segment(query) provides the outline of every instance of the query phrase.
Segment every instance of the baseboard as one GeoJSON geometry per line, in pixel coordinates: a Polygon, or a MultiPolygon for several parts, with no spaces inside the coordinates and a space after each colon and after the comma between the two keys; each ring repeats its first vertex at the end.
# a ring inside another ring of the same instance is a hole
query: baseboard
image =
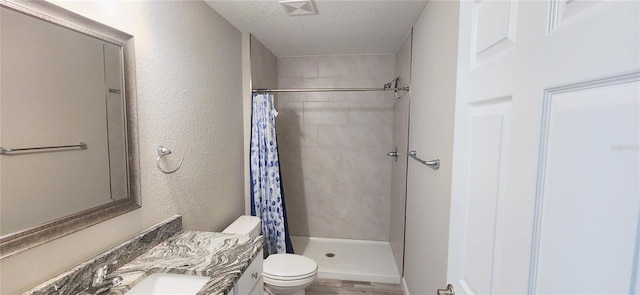
{"type": "Polygon", "coordinates": [[[403,277],[401,281],[402,288],[403,292],[404,295],[410,295],[406,282],[405,278],[403,277]]]}

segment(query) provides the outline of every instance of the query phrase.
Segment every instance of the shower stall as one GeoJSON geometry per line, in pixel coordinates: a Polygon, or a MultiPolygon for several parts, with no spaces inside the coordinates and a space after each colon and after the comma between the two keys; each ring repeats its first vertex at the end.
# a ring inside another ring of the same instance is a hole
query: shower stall
{"type": "Polygon", "coordinates": [[[389,157],[387,153],[396,150],[405,155],[407,149],[408,129],[411,34],[410,33],[396,55],[353,55],[276,57],[254,37],[250,37],[251,81],[254,92],[271,92],[276,94],[276,107],[278,112],[276,127],[279,154],[289,228],[295,252],[313,259],[319,264],[319,278],[399,284],[402,276],[403,266],[406,178],[406,157],[389,157]]]}

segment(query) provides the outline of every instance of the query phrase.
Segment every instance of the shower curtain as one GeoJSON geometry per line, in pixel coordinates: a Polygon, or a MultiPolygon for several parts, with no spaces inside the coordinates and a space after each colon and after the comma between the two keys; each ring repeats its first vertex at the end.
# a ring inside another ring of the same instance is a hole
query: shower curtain
{"type": "Polygon", "coordinates": [[[274,99],[273,94],[254,94],[252,104],[251,138],[250,151],[251,191],[251,214],[260,218],[262,222],[262,232],[266,239],[265,248],[265,255],[277,253],[293,253],[293,249],[289,235],[285,209],[285,204],[281,178],[275,126],[275,118],[277,113],[274,107],[274,99]]]}

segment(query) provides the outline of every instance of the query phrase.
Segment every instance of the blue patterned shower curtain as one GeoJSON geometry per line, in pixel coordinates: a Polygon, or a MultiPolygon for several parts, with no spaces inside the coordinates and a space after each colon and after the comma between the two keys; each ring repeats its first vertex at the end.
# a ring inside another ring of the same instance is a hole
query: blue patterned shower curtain
{"type": "Polygon", "coordinates": [[[290,239],[286,217],[284,196],[281,179],[275,123],[276,110],[275,112],[273,94],[254,94],[252,105],[252,121],[250,158],[251,184],[251,214],[262,219],[262,232],[266,239],[265,254],[282,253],[293,253],[293,248],[290,239]]]}

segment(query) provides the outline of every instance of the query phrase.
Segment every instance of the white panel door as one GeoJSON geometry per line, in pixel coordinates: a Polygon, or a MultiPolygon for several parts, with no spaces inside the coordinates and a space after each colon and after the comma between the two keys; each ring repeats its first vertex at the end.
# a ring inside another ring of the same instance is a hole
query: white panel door
{"type": "Polygon", "coordinates": [[[640,2],[636,1],[463,1],[460,8],[459,53],[449,250],[447,278],[458,294],[639,294],[640,212],[640,2]]]}

